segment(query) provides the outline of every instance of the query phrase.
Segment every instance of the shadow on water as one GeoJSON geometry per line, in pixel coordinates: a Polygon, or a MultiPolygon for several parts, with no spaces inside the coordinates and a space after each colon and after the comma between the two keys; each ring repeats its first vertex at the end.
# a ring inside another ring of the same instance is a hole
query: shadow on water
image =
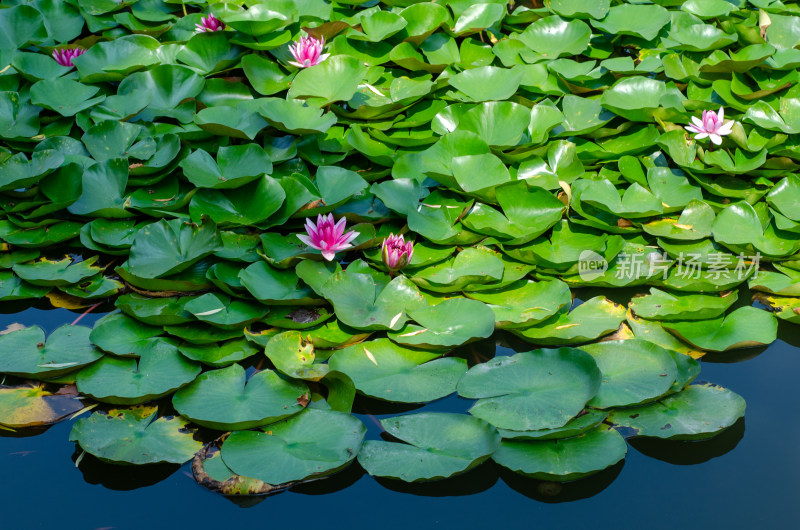
{"type": "Polygon", "coordinates": [[[743,438],[745,433],[745,419],[741,418],[731,427],[717,436],[708,440],[696,441],[687,441],[665,440],[653,438],[636,437],[627,439],[630,446],[646,456],[677,465],[691,465],[703,463],[723,455],[733,450],[743,438]]]}
{"type": "Polygon", "coordinates": [[[495,465],[499,470],[499,476],[506,484],[514,490],[531,499],[546,503],[557,503],[570,502],[595,496],[607,488],[610,484],[614,482],[624,466],[625,459],[604,470],[584,478],[568,482],[556,482],[539,480],[521,475],[495,465]]]}
{"type": "MultiPolygon", "coordinates": [[[[129,491],[154,485],[165,480],[179,470],[182,466],[174,464],[157,464],[134,466],[123,466],[107,463],[85,452],[77,466],[87,483],[101,485],[108,489],[120,491],[129,491]]],[[[73,463],[80,457],[82,451],[77,448],[72,457],[73,463]]]]}
{"type": "Polygon", "coordinates": [[[465,473],[442,480],[429,482],[409,483],[398,480],[379,478],[374,479],[381,485],[392,491],[420,496],[433,497],[446,497],[472,495],[483,492],[494,486],[498,479],[497,465],[490,461],[488,461],[465,473]]]}

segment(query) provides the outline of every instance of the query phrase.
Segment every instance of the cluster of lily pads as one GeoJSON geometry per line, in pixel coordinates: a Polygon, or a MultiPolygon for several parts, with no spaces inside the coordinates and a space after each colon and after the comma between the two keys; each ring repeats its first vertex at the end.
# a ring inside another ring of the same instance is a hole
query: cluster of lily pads
{"type": "Polygon", "coordinates": [[[75,422],[71,437],[85,453],[119,464],[184,463],[192,459],[197,480],[224,493],[258,493],[337,472],[356,459],[370,475],[412,481],[439,479],[467,471],[489,458],[514,472],[547,480],[570,480],[607,468],[624,458],[627,446],[621,433],[689,441],[714,436],[744,416],[744,399],[713,384],[694,384],[702,354],[772,343],[779,318],[800,323],[800,49],[800,7],[775,0],[655,0],[651,3],[598,0],[551,0],[540,2],[253,0],[222,2],[195,0],[7,0],[0,9],[0,240],[0,301],[42,300],[75,310],[112,302],[116,309],[90,327],[67,324],[47,335],[37,325],[0,335],[0,429],[16,430],[47,426],[91,407],[97,410],[75,422]],[[366,428],[351,410],[364,398],[403,404],[426,403],[455,393],[473,402],[468,414],[421,412],[382,419],[385,440],[363,440],[366,428]],[[494,339],[499,329],[531,345],[515,355],[481,359],[465,345],[494,339]],[[643,291],[625,307],[600,296],[574,301],[572,287],[632,287],[643,291]],[[743,285],[758,292],[759,308],[737,299],[743,285]]]}

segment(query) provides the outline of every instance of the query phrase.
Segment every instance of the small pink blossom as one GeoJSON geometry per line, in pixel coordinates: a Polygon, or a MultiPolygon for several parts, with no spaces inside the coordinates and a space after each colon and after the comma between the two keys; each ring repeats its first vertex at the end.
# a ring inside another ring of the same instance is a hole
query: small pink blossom
{"type": "Polygon", "coordinates": [[[346,220],[343,216],[338,222],[334,222],[333,214],[323,215],[319,214],[316,225],[310,219],[306,219],[305,229],[309,235],[297,235],[298,239],[312,248],[320,250],[324,259],[331,261],[337,252],[352,247],[351,243],[358,235],[354,230],[344,234],[346,220]]]}
{"type": "Polygon", "coordinates": [[[691,117],[693,124],[685,127],[687,130],[696,134],[695,139],[697,140],[709,137],[714,144],[719,145],[722,143],[722,136],[730,134],[732,131],[733,121],[724,122],[724,109],[721,107],[718,113],[711,111],[702,111],[702,118],[691,117]]]}
{"type": "Polygon", "coordinates": [[[301,68],[305,68],[319,64],[327,58],[331,54],[322,54],[324,43],[324,38],[320,40],[310,36],[305,37],[301,37],[299,41],[290,45],[289,49],[295,60],[288,63],[301,68]]]}
{"type": "Polygon", "coordinates": [[[408,265],[413,255],[413,241],[406,242],[403,235],[398,235],[390,234],[383,242],[381,247],[382,253],[382,258],[385,265],[392,271],[396,271],[401,269],[408,265]]]}
{"type": "Polygon", "coordinates": [[[74,66],[72,62],[74,58],[84,54],[87,50],[81,47],[75,47],[73,48],[62,48],[53,51],[52,55],[55,61],[61,66],[70,67],[74,66]]]}
{"type": "Polygon", "coordinates": [[[214,16],[212,13],[207,16],[201,18],[201,23],[196,25],[196,32],[210,32],[221,31],[225,29],[225,24],[214,16]]]}

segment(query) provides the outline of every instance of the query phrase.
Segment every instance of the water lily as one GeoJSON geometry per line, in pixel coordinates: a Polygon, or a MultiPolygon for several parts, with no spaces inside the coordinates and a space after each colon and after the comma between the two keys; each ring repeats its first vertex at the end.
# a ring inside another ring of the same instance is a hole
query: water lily
{"type": "Polygon", "coordinates": [[[382,258],[385,265],[392,271],[400,270],[408,265],[413,255],[413,241],[406,242],[403,235],[398,235],[390,234],[383,242],[381,247],[382,253],[382,258]]]}
{"type": "Polygon", "coordinates": [[[52,55],[55,61],[60,65],[67,67],[72,67],[73,65],[72,60],[77,57],[85,53],[87,50],[81,47],[76,47],[72,48],[62,48],[53,51],[52,55]]]}
{"type": "Polygon", "coordinates": [[[225,24],[214,16],[212,13],[207,16],[201,18],[201,23],[196,25],[196,32],[209,32],[220,31],[225,29],[225,24]]]}
{"type": "Polygon", "coordinates": [[[289,49],[295,60],[288,63],[301,68],[307,68],[318,64],[326,59],[331,54],[322,54],[324,43],[324,38],[319,40],[311,36],[301,37],[299,41],[290,45],[289,49]]]}
{"type": "Polygon", "coordinates": [[[722,136],[730,134],[732,131],[733,121],[724,122],[724,110],[721,106],[719,112],[707,111],[702,111],[702,120],[695,117],[691,117],[693,124],[685,127],[687,130],[696,134],[695,139],[697,140],[709,137],[714,144],[719,145],[722,143],[722,136]]]}
{"type": "Polygon", "coordinates": [[[346,220],[343,216],[338,222],[334,222],[333,214],[323,215],[319,214],[316,224],[309,219],[306,220],[305,228],[308,235],[297,235],[298,239],[307,244],[309,247],[320,250],[324,259],[331,261],[337,252],[352,247],[351,243],[358,235],[354,230],[344,234],[346,220]]]}

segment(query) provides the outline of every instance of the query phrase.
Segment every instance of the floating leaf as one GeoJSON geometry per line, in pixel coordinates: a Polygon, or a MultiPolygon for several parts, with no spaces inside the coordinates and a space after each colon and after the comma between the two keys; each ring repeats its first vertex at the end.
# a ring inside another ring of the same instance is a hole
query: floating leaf
{"type": "Polygon", "coordinates": [[[329,368],[343,373],[350,377],[358,391],[369,396],[389,401],[405,403],[420,403],[447,396],[456,390],[456,385],[461,377],[466,372],[467,366],[465,359],[442,357],[436,354],[408,348],[398,345],[387,339],[376,340],[353,345],[336,352],[329,360],[329,368]]]}
{"type": "Polygon", "coordinates": [[[685,390],[657,402],[641,407],[616,411],[609,417],[609,421],[621,426],[632,428],[640,436],[680,440],[700,440],[710,438],[732,425],[745,414],[745,400],[731,391],[715,385],[706,384],[690,386],[685,390]]]}
{"type": "Polygon", "coordinates": [[[294,416],[254,431],[242,431],[231,434],[222,445],[222,458],[226,465],[234,472],[259,479],[269,484],[280,484],[292,481],[328,475],[348,465],[357,455],[366,430],[361,421],[347,413],[312,409],[308,409],[294,416]]]}
{"type": "Polygon", "coordinates": [[[584,351],[573,348],[535,350],[521,353],[509,357],[500,357],[472,367],[457,384],[460,397],[479,399],[470,410],[470,414],[485,420],[500,428],[519,431],[557,428],[563,426],[583,409],[587,402],[597,393],[601,383],[601,373],[592,357],[584,351]]]}
{"type": "Polygon", "coordinates": [[[104,461],[116,464],[144,464],[167,463],[181,464],[191,459],[202,447],[202,442],[195,440],[186,420],[180,417],[158,417],[158,408],[150,406],[141,406],[132,408],[109,410],[108,413],[94,412],[90,417],[78,420],[74,425],[70,434],[70,440],[78,443],[82,449],[104,461]]]}
{"type": "Polygon", "coordinates": [[[574,437],[561,440],[536,440],[528,441],[504,440],[492,459],[500,465],[518,473],[541,480],[560,482],[574,480],[605,469],[621,461],[627,453],[627,445],[619,432],[605,426],[600,426],[574,437]]]}
{"type": "Polygon", "coordinates": [[[285,381],[273,370],[263,370],[246,379],[245,370],[237,363],[226,368],[205,372],[189,385],[177,391],[172,398],[173,405],[177,411],[197,424],[217,430],[237,430],[248,429],[268,424],[290,415],[295,414],[303,409],[300,398],[308,393],[307,387],[301,383],[285,381]]]}
{"type": "Polygon", "coordinates": [[[443,413],[419,413],[380,420],[382,427],[391,435],[408,444],[369,440],[363,443],[358,461],[370,475],[398,479],[408,482],[443,479],[466,471],[485,461],[500,445],[500,437],[495,429],[483,421],[463,414],[443,413]]]}

